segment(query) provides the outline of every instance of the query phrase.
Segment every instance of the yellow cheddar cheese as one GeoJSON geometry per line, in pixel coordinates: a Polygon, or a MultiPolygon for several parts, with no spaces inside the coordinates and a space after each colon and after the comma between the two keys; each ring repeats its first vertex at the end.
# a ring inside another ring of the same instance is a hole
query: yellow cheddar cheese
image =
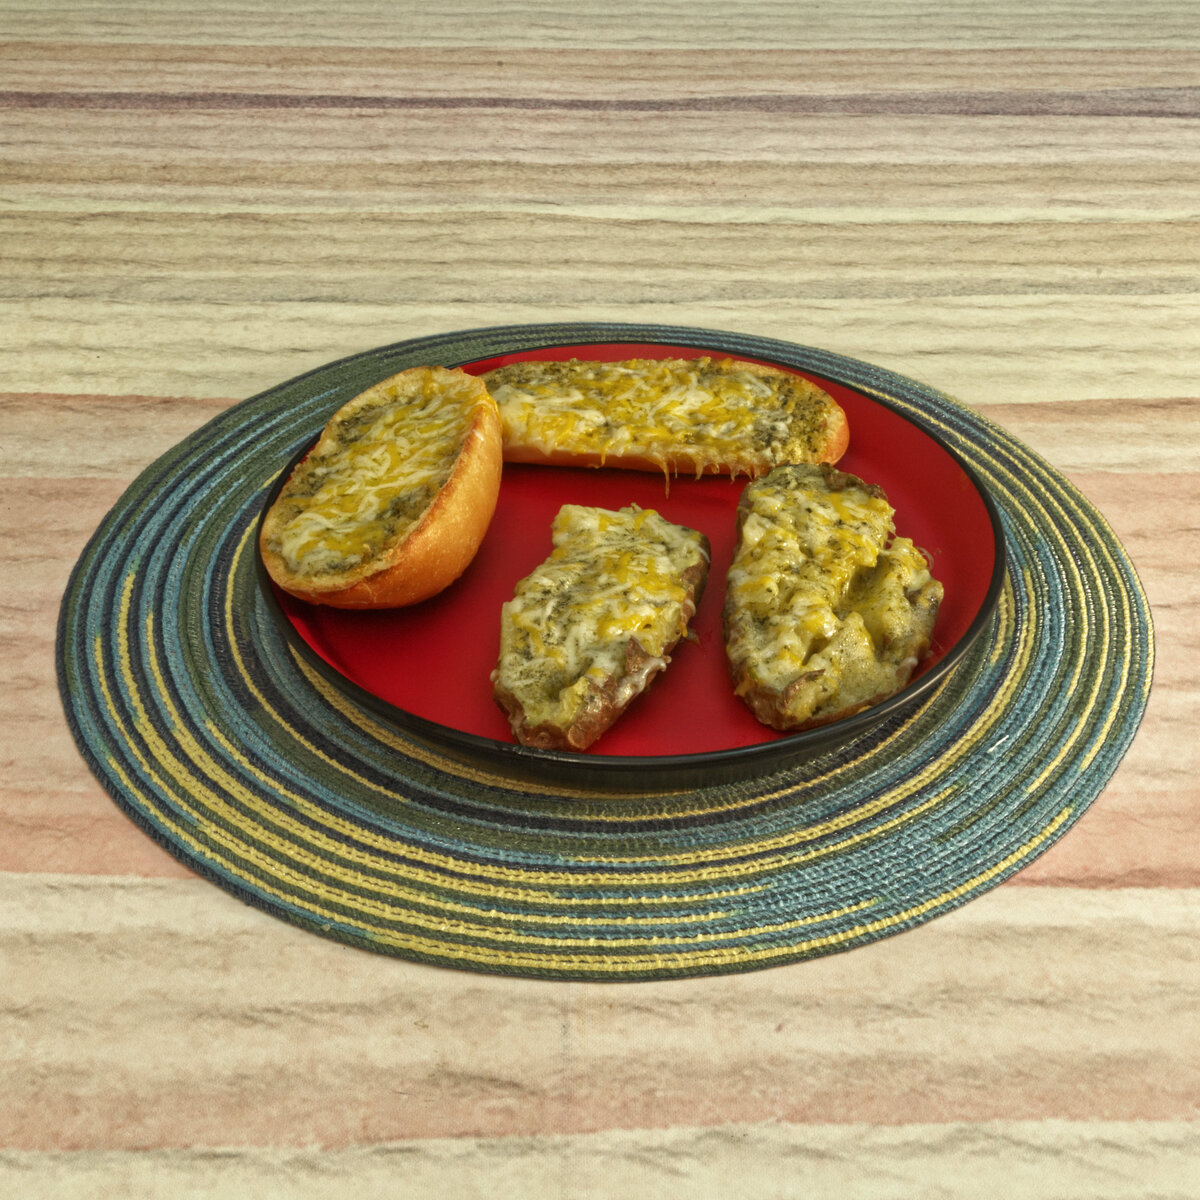
{"type": "Polygon", "coordinates": [[[758,475],[783,462],[837,461],[849,439],[844,412],[826,392],[798,374],[742,360],[703,358],[636,359],[614,362],[520,360],[482,376],[500,408],[506,460],[575,463],[680,472],[758,475]]]}
{"type": "Polygon", "coordinates": [[[439,590],[459,574],[474,555],[497,501],[502,462],[498,411],[484,384],[465,372],[434,367],[411,368],[377,384],[340,408],[326,425],[318,442],[288,478],[264,519],[259,542],[263,559],[273,579],[287,591],[314,602],[351,607],[381,607],[414,602],[439,590]]]}
{"type": "Polygon", "coordinates": [[[619,511],[565,504],[553,521],[551,556],[516,585],[513,597],[502,606],[499,658],[492,676],[494,693],[520,742],[545,748],[586,749],[670,661],[670,650],[685,636],[707,574],[710,547],[702,533],[671,523],[653,510],[630,506],[619,511]]]}
{"type": "Polygon", "coordinates": [[[902,688],[928,649],[944,587],[931,576],[927,559],[909,538],[895,536],[894,512],[881,489],[825,465],[784,466],[747,485],[739,506],[738,546],[727,576],[723,615],[726,646],[736,690],[760,720],[779,729],[799,729],[826,723],[878,702],[902,688]]]}

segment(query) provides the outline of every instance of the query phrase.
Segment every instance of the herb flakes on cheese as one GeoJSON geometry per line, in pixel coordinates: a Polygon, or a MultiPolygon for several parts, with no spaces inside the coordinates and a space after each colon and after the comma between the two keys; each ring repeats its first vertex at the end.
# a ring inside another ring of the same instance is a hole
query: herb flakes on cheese
{"type": "Polygon", "coordinates": [[[450,372],[430,370],[416,386],[408,377],[402,387],[386,383],[364,395],[362,403],[348,406],[331,420],[320,443],[284,487],[277,501],[281,517],[273,532],[271,548],[282,557],[290,571],[306,576],[345,572],[361,565],[405,536],[417,524],[449,477],[479,401],[477,386],[467,375],[456,381],[450,372]]]}
{"type": "Polygon", "coordinates": [[[783,466],[746,486],[739,508],[739,542],[727,576],[724,614],[726,645],[736,689],[760,720],[784,730],[824,723],[878,702],[902,688],[927,650],[944,589],[931,576],[926,558],[910,539],[895,536],[892,509],[881,490],[827,466],[783,466]]]}
{"type": "Polygon", "coordinates": [[[670,661],[669,651],[686,633],[707,572],[709,549],[703,534],[667,521],[654,510],[630,506],[617,511],[565,504],[552,522],[552,554],[516,585],[512,599],[502,605],[499,659],[492,677],[498,702],[509,714],[516,735],[527,744],[582,749],[592,742],[670,661]]]}
{"type": "Polygon", "coordinates": [[[815,461],[827,455],[833,431],[841,428],[845,414],[823,390],[797,374],[728,358],[701,357],[694,359],[637,359],[613,362],[527,360],[509,364],[483,376],[500,409],[505,442],[552,456],[565,452],[593,457],[600,464],[625,458],[639,458],[668,472],[684,465],[696,470],[729,470],[758,475],[777,463],[815,461]]]}

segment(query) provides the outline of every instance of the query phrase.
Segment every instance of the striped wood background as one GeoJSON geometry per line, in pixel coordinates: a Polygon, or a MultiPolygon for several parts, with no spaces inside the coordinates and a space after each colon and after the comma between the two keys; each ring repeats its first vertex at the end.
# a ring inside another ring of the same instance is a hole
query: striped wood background
{"type": "Polygon", "coordinates": [[[1200,1193],[1200,741],[1197,737],[1200,455],[1200,14],[1190,0],[1012,3],[611,3],[603,24],[548,0],[340,4],[0,3],[0,566],[0,646],[7,682],[0,697],[0,1191],[27,1196],[479,1196],[1194,1197],[1200,1193]],[[1072,478],[1109,518],[1136,562],[1157,617],[1158,671],[1146,722],[1115,779],[1077,829],[1011,883],[932,925],[843,956],[737,978],[623,986],[519,982],[416,967],[335,947],[252,912],[176,865],[116,812],[73,749],[52,674],[54,618],[69,568],[101,516],[140,467],[226,405],[338,356],[424,333],[534,320],[641,320],[700,325],[799,341],[890,367],[955,395],[1012,429],[1072,478]]]}

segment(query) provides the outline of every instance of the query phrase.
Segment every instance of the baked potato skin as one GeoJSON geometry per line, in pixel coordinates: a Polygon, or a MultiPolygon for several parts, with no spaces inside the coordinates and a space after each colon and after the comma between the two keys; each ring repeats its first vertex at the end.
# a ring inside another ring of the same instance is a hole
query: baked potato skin
{"type": "MultiPolygon", "coordinates": [[[[506,663],[503,627],[500,659],[493,674],[493,697],[508,719],[514,737],[520,744],[543,749],[576,752],[586,750],[621,717],[630,705],[669,664],[671,654],[685,635],[706,587],[711,551],[708,538],[694,531],[686,530],[693,540],[691,560],[673,577],[681,593],[665,607],[664,627],[670,630],[654,654],[636,634],[614,639],[588,660],[592,667],[599,659],[614,664],[601,675],[593,669],[554,682],[557,691],[531,691],[528,683],[506,663]],[[541,711],[551,709],[559,718],[546,720],[541,711]]],[[[570,641],[570,628],[565,625],[557,630],[555,641],[570,641]]]]}
{"type": "MultiPolygon", "coordinates": [[[[635,637],[624,643],[623,670],[607,675],[600,684],[589,679],[586,693],[581,699],[573,719],[564,725],[547,722],[531,725],[521,700],[498,681],[494,687],[494,697],[508,718],[515,737],[520,744],[547,750],[582,751],[587,749],[615,724],[632,702],[668,664],[670,654],[683,638],[677,638],[666,646],[663,655],[651,663],[651,657],[635,637]],[[622,681],[640,675],[644,681],[641,687],[623,696],[621,692],[622,681]]],[[[689,621],[700,601],[707,578],[707,562],[688,568],[681,577],[688,591],[688,599],[685,605],[685,620],[689,621]]]]}
{"type": "MultiPolygon", "coordinates": [[[[794,506],[806,494],[817,499],[849,492],[872,508],[887,523],[875,556],[862,546],[863,562],[850,572],[831,604],[822,636],[813,639],[810,659],[789,672],[779,671],[752,643],[754,627],[777,617],[785,627],[792,602],[784,595],[775,608],[744,605],[737,588],[728,585],[722,619],[733,689],[760,722],[779,731],[794,732],[830,724],[888,699],[906,685],[917,665],[928,655],[944,586],[929,574],[925,557],[908,539],[892,537],[891,509],[881,488],[826,465],[812,467],[782,467],[778,472],[807,478],[807,487],[786,493],[794,506]]],[[[738,506],[738,535],[731,575],[742,557],[744,534],[755,508],[755,487],[771,488],[770,476],[758,484],[748,485],[738,506]]]]}

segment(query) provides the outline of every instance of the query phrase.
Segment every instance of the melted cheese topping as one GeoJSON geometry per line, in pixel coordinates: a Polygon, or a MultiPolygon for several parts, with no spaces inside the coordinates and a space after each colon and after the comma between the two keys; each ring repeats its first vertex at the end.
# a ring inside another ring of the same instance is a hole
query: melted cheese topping
{"type": "Polygon", "coordinates": [[[500,652],[493,680],[519,702],[529,727],[546,723],[568,729],[596,689],[615,685],[611,700],[620,709],[644,688],[651,676],[666,666],[668,649],[685,634],[695,607],[681,578],[686,571],[707,562],[707,547],[700,533],[668,522],[655,511],[634,506],[615,511],[566,504],[559,512],[552,526],[553,549],[548,559],[516,585],[513,598],[502,606],[500,652]],[[645,654],[628,655],[635,640],[645,654]]]}
{"type": "Polygon", "coordinates": [[[742,693],[761,688],[779,693],[783,722],[793,726],[881,698],[903,686],[927,645],[942,592],[920,550],[908,538],[894,537],[893,510],[883,497],[860,485],[831,490],[818,466],[781,467],[747,486],[742,501],[739,545],[727,577],[726,602],[727,649],[742,693]]]}
{"type": "Polygon", "coordinates": [[[517,362],[483,376],[499,407],[506,443],[532,447],[547,455],[560,451],[597,456],[601,462],[611,456],[639,456],[670,470],[680,461],[713,468],[736,464],[747,470],[763,471],[781,461],[810,461],[820,453],[834,401],[802,377],[781,373],[763,377],[730,359],[703,358],[612,362],[517,362]]]}
{"type": "Polygon", "coordinates": [[[451,473],[481,397],[477,382],[459,373],[433,368],[416,375],[410,373],[385,382],[335,413],[315,451],[299,466],[276,500],[281,518],[270,544],[294,573],[310,576],[349,571],[405,538],[416,526],[451,473]]]}

